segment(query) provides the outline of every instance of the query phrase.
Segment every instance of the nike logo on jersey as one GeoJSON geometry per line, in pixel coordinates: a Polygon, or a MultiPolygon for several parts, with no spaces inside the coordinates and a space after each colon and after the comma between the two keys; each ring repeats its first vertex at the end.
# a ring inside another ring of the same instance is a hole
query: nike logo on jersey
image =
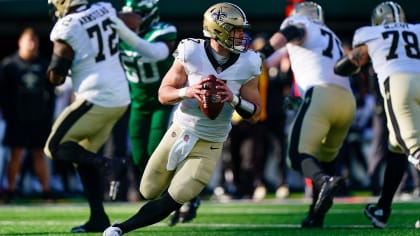
{"type": "Polygon", "coordinates": [[[219,149],[221,148],[210,146],[210,149],[213,150],[219,149]]]}

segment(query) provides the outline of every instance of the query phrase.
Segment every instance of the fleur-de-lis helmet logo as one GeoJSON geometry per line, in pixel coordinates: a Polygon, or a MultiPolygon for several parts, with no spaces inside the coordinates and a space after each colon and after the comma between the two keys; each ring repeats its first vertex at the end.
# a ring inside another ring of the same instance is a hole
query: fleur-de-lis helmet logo
{"type": "Polygon", "coordinates": [[[217,11],[212,13],[212,18],[213,18],[215,22],[219,23],[223,22],[223,19],[227,17],[227,14],[221,10],[223,9],[221,8],[220,7],[217,11]]]}

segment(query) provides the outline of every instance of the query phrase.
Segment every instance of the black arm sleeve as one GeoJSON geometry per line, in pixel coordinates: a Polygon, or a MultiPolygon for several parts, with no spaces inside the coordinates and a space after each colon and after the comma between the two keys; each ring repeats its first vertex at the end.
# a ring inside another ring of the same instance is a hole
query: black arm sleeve
{"type": "Polygon", "coordinates": [[[274,49],[268,41],[264,46],[265,47],[261,48],[258,52],[264,57],[262,58],[267,58],[269,56],[275,51],[274,49]]]}
{"type": "Polygon", "coordinates": [[[343,57],[337,61],[334,67],[334,72],[339,75],[344,76],[348,76],[355,73],[359,70],[359,69],[360,68],[353,64],[347,56],[343,57]]]}
{"type": "Polygon", "coordinates": [[[58,75],[65,77],[68,73],[68,71],[71,67],[72,63],[72,60],[62,57],[59,56],[53,53],[51,61],[48,68],[47,72],[52,71],[58,75]]]}
{"type": "Polygon", "coordinates": [[[295,40],[298,40],[304,37],[305,33],[305,30],[294,25],[290,25],[285,28],[279,31],[281,33],[285,36],[288,42],[295,40]]]}

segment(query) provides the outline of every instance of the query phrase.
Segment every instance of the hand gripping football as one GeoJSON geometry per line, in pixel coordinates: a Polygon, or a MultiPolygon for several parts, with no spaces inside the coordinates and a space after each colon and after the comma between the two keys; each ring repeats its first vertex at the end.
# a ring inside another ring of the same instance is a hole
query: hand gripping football
{"type": "Polygon", "coordinates": [[[143,21],[142,17],[138,14],[133,12],[120,12],[119,11],[118,16],[125,24],[125,25],[133,31],[136,32],[138,31],[143,21]]]}
{"type": "Polygon", "coordinates": [[[211,80],[209,80],[202,85],[202,90],[205,90],[205,93],[201,95],[202,101],[199,102],[200,108],[203,113],[209,118],[213,120],[217,118],[217,117],[220,113],[223,107],[224,103],[220,102],[221,98],[220,95],[217,95],[218,90],[216,89],[217,83],[218,85],[217,79],[214,75],[210,75],[207,77],[211,80]]]}

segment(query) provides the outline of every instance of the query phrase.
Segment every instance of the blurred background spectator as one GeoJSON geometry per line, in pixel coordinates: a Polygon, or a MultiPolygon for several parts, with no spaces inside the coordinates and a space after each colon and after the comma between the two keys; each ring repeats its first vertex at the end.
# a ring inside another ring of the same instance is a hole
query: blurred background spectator
{"type": "Polygon", "coordinates": [[[24,176],[21,171],[21,163],[33,163],[33,170],[39,181],[41,186],[42,198],[50,198],[50,184],[49,180],[50,174],[48,163],[43,151],[43,146],[49,133],[53,118],[55,101],[54,87],[48,83],[46,76],[46,70],[48,65],[48,61],[39,55],[39,37],[34,28],[25,28],[22,32],[18,40],[18,48],[17,52],[3,59],[1,65],[3,73],[0,78],[0,98],[3,115],[6,122],[6,127],[5,136],[3,141],[4,145],[8,147],[10,152],[9,159],[7,166],[7,183],[6,190],[3,197],[6,203],[11,200],[22,190],[17,185],[19,178],[24,176]],[[27,157],[32,159],[26,159],[26,162],[22,160],[27,157]]]}

